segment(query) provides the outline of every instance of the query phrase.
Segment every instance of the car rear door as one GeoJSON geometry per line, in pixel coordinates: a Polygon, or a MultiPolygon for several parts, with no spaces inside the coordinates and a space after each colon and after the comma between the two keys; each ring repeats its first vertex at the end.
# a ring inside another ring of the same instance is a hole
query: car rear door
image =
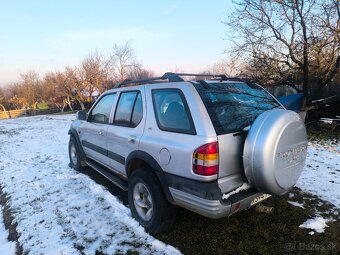
{"type": "Polygon", "coordinates": [[[140,87],[128,90],[124,90],[120,92],[117,104],[116,104],[113,122],[107,129],[107,145],[109,166],[123,175],[125,175],[125,167],[126,159],[131,152],[138,150],[139,142],[142,135],[143,135],[145,122],[145,114],[146,110],[145,105],[144,86],[138,86],[140,87]]]}

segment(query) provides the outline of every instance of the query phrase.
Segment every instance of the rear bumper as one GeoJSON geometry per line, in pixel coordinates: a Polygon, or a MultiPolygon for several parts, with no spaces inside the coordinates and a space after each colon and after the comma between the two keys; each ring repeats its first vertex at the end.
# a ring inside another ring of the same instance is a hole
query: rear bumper
{"type": "Polygon", "coordinates": [[[217,219],[229,215],[230,209],[231,208],[230,204],[222,205],[219,200],[212,200],[204,199],[200,197],[181,191],[173,188],[169,188],[173,199],[174,204],[182,207],[204,216],[210,218],[217,219]]]}
{"type": "Polygon", "coordinates": [[[254,203],[254,199],[264,194],[254,189],[245,190],[231,196],[225,200],[221,199],[223,195],[217,181],[205,182],[201,182],[189,179],[163,172],[156,172],[167,198],[172,204],[177,205],[209,218],[216,219],[228,216],[244,209],[247,209],[263,200],[255,201],[254,203]]]}
{"type": "Polygon", "coordinates": [[[199,197],[170,187],[169,189],[173,199],[174,204],[182,207],[204,216],[209,218],[216,219],[231,215],[242,210],[247,209],[251,207],[258,202],[254,200],[264,194],[253,191],[249,191],[238,194],[226,200],[210,200],[199,197]]]}

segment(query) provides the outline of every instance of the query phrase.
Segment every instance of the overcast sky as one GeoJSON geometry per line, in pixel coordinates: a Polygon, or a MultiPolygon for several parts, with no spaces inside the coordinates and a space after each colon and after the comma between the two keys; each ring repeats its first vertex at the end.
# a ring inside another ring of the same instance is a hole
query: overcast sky
{"type": "Polygon", "coordinates": [[[204,0],[157,0],[148,1],[134,0],[100,0],[96,1],[82,0],[40,0],[30,1],[0,0],[0,84],[5,84],[17,80],[20,74],[29,70],[35,70],[41,75],[48,71],[62,70],[67,65],[75,66],[85,57],[95,50],[105,53],[110,52],[114,43],[122,44],[126,41],[131,41],[137,57],[143,64],[145,68],[152,69],[158,74],[169,71],[199,72],[226,56],[222,53],[231,45],[225,39],[226,27],[222,24],[233,7],[231,1],[223,0],[208,1],[204,0]]]}

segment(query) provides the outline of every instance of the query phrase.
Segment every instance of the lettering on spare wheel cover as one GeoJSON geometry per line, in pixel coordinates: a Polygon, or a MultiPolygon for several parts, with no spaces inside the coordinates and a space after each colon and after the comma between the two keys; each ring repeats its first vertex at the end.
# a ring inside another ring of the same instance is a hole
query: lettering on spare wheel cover
{"type": "Polygon", "coordinates": [[[292,163],[292,162],[300,160],[301,156],[301,154],[305,152],[307,149],[307,145],[302,145],[304,146],[300,146],[295,148],[293,148],[283,152],[278,152],[276,155],[277,160],[279,158],[281,158],[287,160],[288,163],[292,163]]]}

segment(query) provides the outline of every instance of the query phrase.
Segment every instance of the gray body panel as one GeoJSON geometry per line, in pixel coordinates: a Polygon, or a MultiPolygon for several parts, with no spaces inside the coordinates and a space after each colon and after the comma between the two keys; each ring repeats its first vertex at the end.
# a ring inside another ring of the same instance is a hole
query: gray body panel
{"type": "Polygon", "coordinates": [[[90,147],[91,146],[90,144],[98,146],[102,148],[106,148],[106,138],[108,125],[97,123],[83,122],[81,125],[80,130],[79,137],[82,143],[85,152],[87,156],[99,162],[104,162],[106,161],[106,157],[102,154],[90,147]],[[86,146],[86,143],[89,143],[88,146],[86,146]]]}
{"type": "Polygon", "coordinates": [[[206,177],[194,174],[192,170],[192,157],[193,153],[197,148],[206,143],[217,141],[215,132],[211,122],[203,120],[209,118],[209,116],[206,111],[197,92],[190,83],[185,82],[183,83],[175,83],[170,88],[180,89],[183,93],[187,101],[196,130],[197,135],[192,135],[163,131],[158,128],[152,102],[152,95],[151,93],[153,89],[165,89],[169,88],[169,84],[153,84],[145,86],[146,100],[148,103],[147,112],[148,120],[145,126],[145,130],[140,142],[140,150],[145,151],[151,155],[160,165],[164,171],[170,173],[195,180],[206,181],[217,180],[217,175],[206,177]],[[169,152],[170,160],[167,164],[162,163],[160,159],[160,153],[162,149],[165,149],[169,152]]]}
{"type": "Polygon", "coordinates": [[[243,169],[243,163],[242,159],[243,153],[243,147],[245,139],[245,135],[226,134],[218,136],[219,148],[219,185],[221,189],[222,193],[226,193],[235,189],[245,182],[246,180],[243,169]]]}

